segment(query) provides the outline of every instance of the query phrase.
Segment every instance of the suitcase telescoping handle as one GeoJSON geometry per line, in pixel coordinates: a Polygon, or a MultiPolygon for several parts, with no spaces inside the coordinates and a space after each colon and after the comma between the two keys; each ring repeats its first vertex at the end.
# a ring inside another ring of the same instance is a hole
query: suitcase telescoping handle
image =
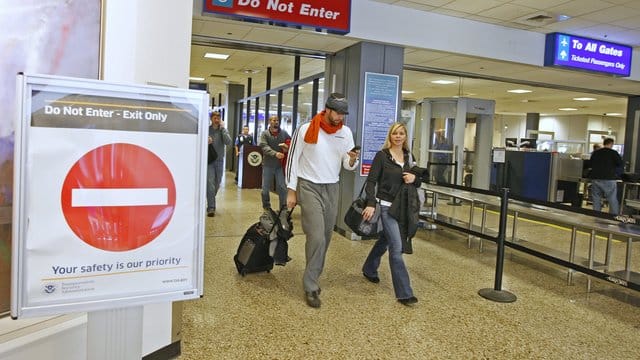
{"type": "MultiPolygon", "coordinates": [[[[287,220],[288,222],[291,218],[291,214],[295,208],[295,205],[294,208],[289,209],[286,207],[282,207],[278,212],[275,220],[271,229],[269,230],[268,234],[269,236],[278,225],[281,225],[281,216],[283,211],[287,211],[287,220]]],[[[269,210],[274,213],[276,212],[271,209],[269,210]]]]}

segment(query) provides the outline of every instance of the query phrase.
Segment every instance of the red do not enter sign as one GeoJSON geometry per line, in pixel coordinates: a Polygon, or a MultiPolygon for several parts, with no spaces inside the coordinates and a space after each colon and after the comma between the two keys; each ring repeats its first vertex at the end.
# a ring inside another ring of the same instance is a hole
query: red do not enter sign
{"type": "Polygon", "coordinates": [[[61,204],[65,220],[73,232],[84,242],[96,248],[109,251],[129,251],[143,246],[154,240],[166,227],[170,221],[175,210],[176,192],[173,176],[164,162],[152,152],[140,146],[126,143],[113,143],[96,148],[83,155],[71,168],[64,181],[61,194],[61,204]]]}

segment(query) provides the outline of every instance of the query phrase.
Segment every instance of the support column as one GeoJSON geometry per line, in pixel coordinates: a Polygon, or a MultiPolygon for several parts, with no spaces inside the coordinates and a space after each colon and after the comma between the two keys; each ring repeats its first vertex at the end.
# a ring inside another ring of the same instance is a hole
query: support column
{"type": "MultiPolygon", "coordinates": [[[[166,2],[160,7],[151,0],[130,1],[122,0],[105,0],[103,4],[103,25],[102,78],[107,81],[130,83],[164,85],[187,89],[188,85],[191,41],[191,27],[193,19],[193,4],[189,2],[166,2]],[[168,22],[173,26],[167,27],[168,22]]],[[[92,359],[138,359],[164,348],[175,352],[174,356],[178,355],[181,341],[172,342],[172,328],[182,325],[172,323],[177,319],[172,317],[173,306],[170,301],[139,306],[90,312],[87,318],[87,358],[92,359]]]]}
{"type": "MultiPolygon", "coordinates": [[[[243,126],[242,119],[242,113],[243,107],[236,102],[244,97],[244,85],[240,84],[227,84],[226,89],[226,94],[225,98],[226,102],[224,105],[227,115],[225,120],[227,129],[229,130],[232,141],[235,141],[235,137],[240,133],[243,126]]],[[[234,161],[227,161],[226,168],[231,171],[237,171],[237,159],[235,156],[235,145],[227,147],[227,159],[234,159],[234,161]]]]}
{"type": "MultiPolygon", "coordinates": [[[[345,118],[345,123],[353,131],[355,144],[362,143],[363,104],[364,98],[364,81],[366,72],[397,75],[401,78],[398,89],[398,99],[401,100],[402,77],[404,58],[404,51],[402,47],[362,42],[347,48],[327,58],[325,68],[325,89],[323,102],[330,93],[337,92],[345,94],[349,104],[349,114],[345,118]]],[[[341,173],[338,219],[336,226],[339,232],[346,234],[351,232],[343,221],[344,215],[352,201],[355,192],[359,190],[366,178],[359,176],[359,168],[354,172],[345,172],[341,173]]],[[[399,100],[396,119],[399,118],[401,105],[399,100]]]]}
{"type": "MultiPolygon", "coordinates": [[[[527,113],[526,116],[526,124],[525,133],[526,135],[526,130],[533,130],[538,131],[539,129],[540,114],[538,113],[527,113]]],[[[537,133],[534,133],[530,135],[531,138],[535,139],[539,138],[537,133]]]]}
{"type": "Polygon", "coordinates": [[[636,138],[637,135],[640,131],[640,96],[633,96],[628,98],[626,124],[623,159],[625,163],[629,163],[629,172],[636,172],[640,171],[640,147],[636,138]]]}

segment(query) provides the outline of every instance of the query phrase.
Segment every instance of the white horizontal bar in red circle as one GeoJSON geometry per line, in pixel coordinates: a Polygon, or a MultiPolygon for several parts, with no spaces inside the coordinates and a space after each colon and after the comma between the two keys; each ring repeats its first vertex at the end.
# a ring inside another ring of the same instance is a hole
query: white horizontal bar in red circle
{"type": "Polygon", "coordinates": [[[164,205],[168,205],[168,188],[103,188],[99,189],[72,189],[71,207],[97,207],[101,206],[105,207],[112,206],[143,206],[164,205]]]}

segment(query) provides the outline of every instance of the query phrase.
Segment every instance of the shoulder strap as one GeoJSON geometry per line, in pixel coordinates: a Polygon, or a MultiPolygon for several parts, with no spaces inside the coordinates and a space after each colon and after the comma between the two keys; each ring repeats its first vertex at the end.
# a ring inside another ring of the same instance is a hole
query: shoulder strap
{"type": "Polygon", "coordinates": [[[362,194],[365,188],[367,180],[365,178],[365,180],[363,184],[359,193],[358,198],[362,198],[362,194]]]}

